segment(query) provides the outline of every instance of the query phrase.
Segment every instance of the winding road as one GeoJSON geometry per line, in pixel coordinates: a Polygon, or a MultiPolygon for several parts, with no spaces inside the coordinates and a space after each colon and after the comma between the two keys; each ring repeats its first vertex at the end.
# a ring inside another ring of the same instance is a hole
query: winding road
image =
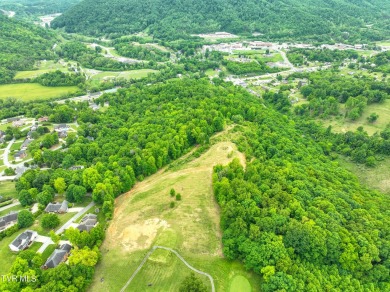
{"type": "Polygon", "coordinates": [[[215,292],[215,288],[214,281],[213,277],[209,274],[202,271],[196,269],[189,264],[179,253],[172,249],[167,247],[161,246],[153,246],[153,247],[146,255],[141,263],[132,275],[125,285],[120,291],[120,292],[124,292],[137,274],[142,268],[148,259],[153,253],[156,249],[162,249],[167,250],[173,253],[191,270],[197,273],[205,276],[209,278],[211,285],[211,292],[215,292]]]}

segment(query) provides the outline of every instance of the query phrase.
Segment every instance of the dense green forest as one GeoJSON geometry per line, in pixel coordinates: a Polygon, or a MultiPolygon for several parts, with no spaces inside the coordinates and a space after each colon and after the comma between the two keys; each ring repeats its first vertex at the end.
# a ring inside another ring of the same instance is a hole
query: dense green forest
{"type": "Polygon", "coordinates": [[[25,18],[34,19],[39,16],[56,13],[61,13],[78,3],[82,0],[52,0],[48,1],[44,0],[2,0],[0,3],[0,9],[8,11],[13,11],[16,13],[15,16],[17,18],[25,18]]]}
{"type": "MultiPolygon", "coordinates": [[[[239,123],[237,129],[241,134],[236,142],[249,161],[245,170],[236,160],[228,166],[215,167],[214,183],[215,195],[221,207],[224,251],[226,258],[242,260],[247,268],[263,276],[262,291],[323,291],[326,286],[329,290],[350,291],[387,291],[389,272],[390,217],[388,213],[389,197],[363,188],[352,174],[340,168],[308,132],[315,124],[303,125],[277,112],[270,106],[264,107],[258,100],[243,89],[215,78],[212,84],[208,78],[200,79],[177,79],[150,86],[136,86],[99,97],[98,103],[109,102],[110,106],[105,112],[93,112],[86,103],[63,105],[46,108],[52,122],[71,122],[77,113],[79,126],[77,136],[73,134],[66,138],[65,151],[52,151],[33,143],[28,147],[34,157],[32,163],[42,167],[51,166],[50,170],[29,170],[17,181],[16,188],[24,202],[30,204],[36,201],[45,204],[54,198],[54,181],[61,178],[65,181],[67,199],[77,202],[79,195],[91,190],[93,200],[102,205],[102,211],[107,219],[112,217],[114,198],[131,188],[137,179],[142,179],[187,152],[196,144],[207,145],[211,135],[222,130],[227,123],[239,123]],[[67,170],[71,165],[85,165],[83,170],[67,170]]],[[[32,285],[35,291],[46,291],[51,287],[71,287],[84,291],[92,277],[95,260],[89,266],[77,260],[46,271],[41,271],[34,261],[21,254],[12,267],[12,273],[38,274],[38,281],[33,284],[22,282],[0,283],[2,291],[14,291],[32,285]]],[[[103,235],[99,228],[89,238],[68,232],[68,239],[87,253],[93,251],[97,253],[103,235]]],[[[44,138],[48,148],[58,139],[57,134],[49,134],[44,138]]]]}
{"type": "Polygon", "coordinates": [[[299,1],[295,0],[274,1],[268,0],[258,1],[254,0],[228,1],[216,0],[180,1],[155,0],[144,3],[133,0],[115,0],[111,1],[99,0],[85,0],[54,20],[53,27],[65,27],[66,32],[77,32],[92,35],[125,35],[143,31],[147,31],[156,37],[162,39],[171,39],[185,37],[192,33],[199,33],[221,31],[242,34],[253,32],[263,33],[265,38],[274,39],[310,39],[316,41],[328,41],[332,39],[348,41],[375,40],[389,36],[389,19],[385,12],[390,10],[390,2],[383,0],[375,0],[370,3],[361,0],[353,1],[340,0],[331,2],[320,0],[299,1]],[[366,27],[367,24],[375,24],[370,28],[366,27]]]}
{"type": "Polygon", "coordinates": [[[51,51],[52,47],[56,41],[56,37],[54,33],[43,29],[39,27],[11,19],[0,14],[0,83],[7,83],[11,82],[16,72],[20,70],[32,70],[36,60],[51,59],[55,58],[55,54],[51,51]]]}
{"type": "Polygon", "coordinates": [[[306,49],[294,48],[287,51],[287,56],[291,63],[295,65],[304,65],[307,61],[311,62],[315,61],[324,62],[341,62],[347,59],[358,59],[359,56],[357,52],[353,50],[341,50],[319,49],[306,49]]]}

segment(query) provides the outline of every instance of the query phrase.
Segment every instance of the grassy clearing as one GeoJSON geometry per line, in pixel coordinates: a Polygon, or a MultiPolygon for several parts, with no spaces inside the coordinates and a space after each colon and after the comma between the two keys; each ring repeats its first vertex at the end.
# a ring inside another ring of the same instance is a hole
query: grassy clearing
{"type": "Polygon", "coordinates": [[[251,286],[247,279],[244,277],[240,275],[236,275],[231,282],[230,287],[230,292],[234,292],[238,291],[243,292],[250,292],[252,291],[251,286]]]}
{"type": "Polygon", "coordinates": [[[0,85],[0,100],[9,97],[13,97],[22,99],[24,101],[28,101],[40,99],[47,99],[52,98],[59,97],[77,92],[79,88],[75,86],[63,87],[46,87],[36,83],[19,83],[21,84],[16,84],[0,85]]]}
{"type": "MultiPolygon", "coordinates": [[[[324,124],[325,127],[331,125],[333,130],[336,132],[340,132],[355,131],[358,127],[362,126],[367,133],[371,135],[375,133],[383,130],[390,121],[390,100],[386,100],[383,104],[372,104],[367,106],[364,111],[363,115],[358,119],[354,121],[349,120],[344,118],[343,116],[326,120],[320,120],[320,122],[324,124]],[[375,113],[379,115],[379,117],[377,121],[373,123],[368,123],[367,118],[371,113],[375,113]]],[[[342,113],[343,111],[342,104],[341,109],[342,113]]]]}
{"type": "Polygon", "coordinates": [[[59,63],[55,63],[54,61],[41,61],[37,64],[37,68],[36,70],[24,71],[18,71],[14,78],[16,80],[21,79],[34,78],[45,73],[51,72],[53,71],[60,70],[64,72],[68,72],[68,68],[64,66],[59,63]]]}
{"type": "MultiPolygon", "coordinates": [[[[219,207],[216,203],[213,195],[211,178],[213,166],[219,163],[226,164],[237,156],[245,166],[245,157],[237,151],[235,144],[227,141],[225,135],[217,135],[214,140],[216,144],[198,158],[194,159],[190,156],[181,160],[185,163],[175,163],[174,167],[165,169],[137,184],[133,190],[117,199],[114,218],[108,229],[106,239],[102,247],[102,260],[97,267],[95,279],[89,291],[119,291],[123,286],[139,264],[151,246],[158,244],[175,249],[194,267],[212,275],[215,281],[217,291],[228,291],[230,280],[239,275],[246,277],[254,290],[258,290],[259,277],[246,271],[240,263],[227,261],[222,254],[219,207]],[[177,193],[181,193],[182,201],[177,201],[168,194],[171,188],[175,189],[177,193]],[[170,202],[175,202],[175,206],[171,209],[170,202]],[[105,282],[100,282],[103,277],[105,282]]],[[[145,284],[153,283],[152,290],[157,291],[176,291],[181,279],[189,274],[191,270],[183,268],[170,252],[162,251],[155,252],[147,263],[145,267],[129,286],[128,291],[142,291],[146,289],[145,284]]]]}
{"type": "Polygon", "coordinates": [[[149,73],[154,73],[158,72],[158,71],[150,69],[142,69],[138,70],[135,70],[119,72],[110,72],[112,71],[105,72],[101,72],[93,76],[92,75],[92,80],[101,80],[109,78],[117,78],[134,79],[138,79],[142,78],[147,77],[149,73]]]}
{"type": "Polygon", "coordinates": [[[384,193],[390,194],[390,160],[388,157],[382,161],[378,162],[376,166],[373,168],[368,167],[364,165],[360,165],[355,163],[348,158],[340,155],[338,161],[341,166],[355,174],[358,178],[360,182],[368,188],[378,190],[384,193]]]}
{"type": "Polygon", "coordinates": [[[0,182],[0,195],[10,197],[16,198],[17,197],[17,193],[15,187],[15,183],[10,181],[2,181],[4,182],[0,182]]]}

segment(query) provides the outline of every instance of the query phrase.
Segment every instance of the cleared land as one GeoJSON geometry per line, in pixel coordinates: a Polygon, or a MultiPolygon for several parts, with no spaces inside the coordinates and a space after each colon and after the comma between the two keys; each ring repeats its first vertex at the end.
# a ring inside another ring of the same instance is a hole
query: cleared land
{"type": "Polygon", "coordinates": [[[109,71],[103,72],[98,73],[93,76],[92,75],[92,80],[102,80],[112,78],[116,78],[135,79],[139,79],[145,77],[147,77],[149,73],[154,73],[158,72],[158,71],[150,69],[139,69],[141,70],[137,70],[118,72],[113,72],[109,71]]]}
{"type": "Polygon", "coordinates": [[[364,165],[357,164],[352,161],[348,158],[340,155],[338,161],[341,166],[355,174],[358,178],[360,182],[368,188],[378,190],[384,193],[390,194],[390,159],[385,159],[377,163],[377,165],[373,168],[368,167],[364,165]]]}
{"type": "Polygon", "coordinates": [[[79,88],[75,86],[63,87],[46,87],[36,83],[19,83],[21,84],[16,84],[0,85],[0,99],[3,99],[9,97],[19,98],[25,101],[35,100],[40,99],[45,99],[59,97],[77,92],[79,88]]]}
{"type": "MultiPolygon", "coordinates": [[[[259,278],[245,270],[241,263],[225,260],[222,254],[219,208],[214,199],[212,187],[212,169],[217,164],[226,164],[236,157],[245,165],[245,156],[239,152],[234,144],[226,140],[224,135],[216,135],[217,141],[206,153],[195,159],[190,155],[179,160],[172,167],[165,169],[137,184],[133,190],[117,199],[114,217],[107,231],[107,236],[102,248],[103,258],[97,268],[94,282],[89,291],[119,291],[124,285],[141,262],[145,255],[154,244],[174,248],[193,267],[209,274],[214,278],[217,291],[228,291],[231,281],[237,274],[246,278],[254,290],[258,290],[259,278]],[[168,194],[172,188],[182,195],[182,201],[177,201],[168,194]],[[169,207],[171,202],[175,203],[174,208],[169,207]]],[[[168,251],[162,250],[156,250],[128,287],[127,291],[143,291],[147,289],[153,291],[177,291],[183,279],[190,274],[190,270],[184,267],[182,262],[168,251]]]]}
{"type": "Polygon", "coordinates": [[[367,106],[364,110],[362,117],[361,117],[354,121],[349,120],[344,118],[345,117],[334,118],[330,120],[320,120],[321,123],[323,123],[325,127],[331,125],[333,130],[336,132],[340,132],[355,131],[358,127],[362,126],[367,133],[371,135],[377,132],[381,131],[389,124],[390,118],[390,100],[386,100],[383,104],[372,104],[367,106]],[[373,123],[368,123],[367,118],[371,113],[375,113],[379,115],[379,117],[377,121],[373,123]]]}
{"type": "Polygon", "coordinates": [[[68,72],[68,68],[64,66],[59,63],[56,63],[52,61],[41,61],[37,64],[37,68],[36,70],[24,71],[18,71],[14,78],[16,80],[21,79],[34,78],[45,73],[51,72],[53,71],[60,70],[64,72],[68,72]]]}

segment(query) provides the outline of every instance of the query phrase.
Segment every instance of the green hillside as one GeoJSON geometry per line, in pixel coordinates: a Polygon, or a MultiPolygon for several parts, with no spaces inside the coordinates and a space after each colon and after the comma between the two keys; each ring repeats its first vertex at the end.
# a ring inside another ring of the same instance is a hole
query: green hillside
{"type": "Polygon", "coordinates": [[[8,11],[15,11],[15,18],[27,18],[55,13],[60,13],[65,11],[74,5],[80,2],[82,0],[53,0],[49,1],[41,0],[2,0],[0,4],[0,9],[8,11]]]}
{"type": "Polygon", "coordinates": [[[141,2],[133,0],[85,0],[68,11],[53,22],[53,27],[64,27],[69,32],[78,32],[93,35],[123,35],[142,31],[146,31],[159,38],[171,39],[184,36],[190,33],[199,33],[221,31],[226,31],[237,34],[256,32],[263,33],[265,38],[274,39],[288,39],[292,38],[309,39],[321,41],[330,39],[355,41],[364,40],[376,40],[389,35],[389,20],[390,2],[383,0],[336,0],[332,1],[318,0],[299,1],[295,0],[243,0],[239,1],[227,0],[200,0],[196,1],[184,0],[180,1],[154,0],[146,2],[141,2]]]}
{"type": "Polygon", "coordinates": [[[11,82],[17,71],[33,69],[34,64],[36,60],[50,59],[54,56],[51,49],[55,42],[55,37],[53,33],[36,26],[11,19],[0,14],[0,83],[6,83],[11,82]]]}

